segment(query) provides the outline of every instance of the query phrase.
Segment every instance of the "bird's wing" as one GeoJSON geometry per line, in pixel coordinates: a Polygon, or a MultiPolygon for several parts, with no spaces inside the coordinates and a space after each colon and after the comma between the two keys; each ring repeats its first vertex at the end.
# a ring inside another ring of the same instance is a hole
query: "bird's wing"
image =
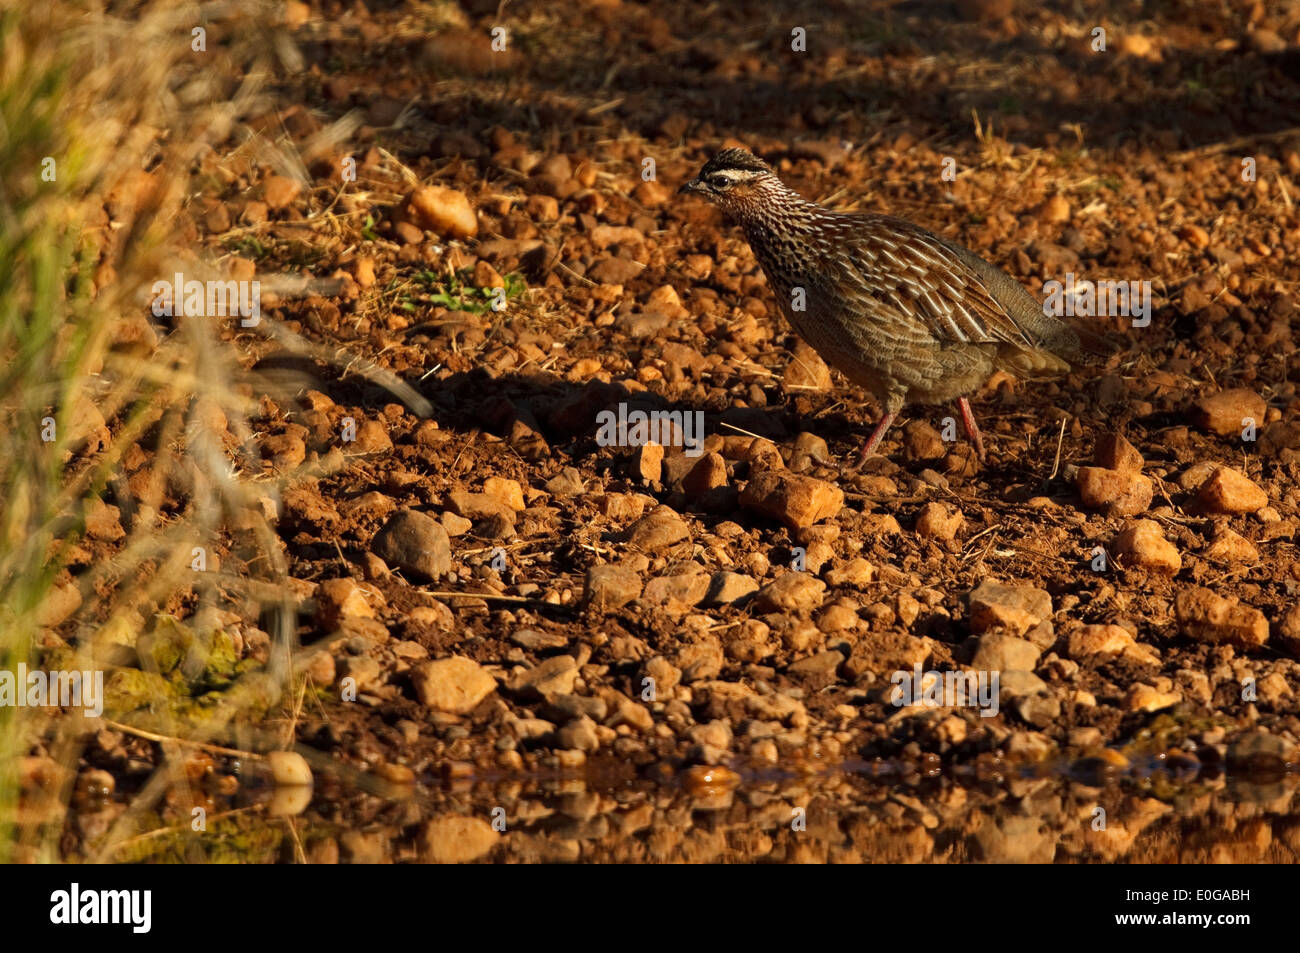
{"type": "MultiPolygon", "coordinates": [[[[999,302],[989,286],[993,277],[980,271],[998,271],[969,252],[901,219],[875,215],[854,217],[850,238],[842,244],[841,278],[858,293],[873,298],[892,311],[913,317],[936,343],[1004,343],[1031,349],[1038,346],[1032,326],[1022,319],[1019,323],[999,302]]],[[[1017,312],[1028,308],[1041,314],[1041,309],[1030,294],[1005,275],[1005,282],[1019,291],[1025,299],[1012,299],[1017,312]]],[[[1011,289],[998,286],[996,290],[1007,296],[1011,289]]]]}

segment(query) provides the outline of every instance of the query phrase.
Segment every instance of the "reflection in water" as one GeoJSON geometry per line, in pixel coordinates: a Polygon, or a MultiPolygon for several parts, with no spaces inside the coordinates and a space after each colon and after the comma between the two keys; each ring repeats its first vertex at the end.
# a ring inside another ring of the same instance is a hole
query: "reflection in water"
{"type": "Polygon", "coordinates": [[[1179,777],[1168,770],[1086,782],[1058,775],[976,778],[922,777],[875,767],[870,770],[798,777],[745,775],[699,768],[671,781],[561,779],[453,781],[366,794],[327,776],[308,791],[247,785],[238,804],[209,804],[208,831],[198,834],[180,820],[190,814],[182,799],[168,799],[176,814],[114,847],[115,860],[144,862],[345,863],[583,862],[972,863],[1294,863],[1300,860],[1300,808],[1295,802],[1297,774],[1248,779],[1218,774],[1179,777]]]}

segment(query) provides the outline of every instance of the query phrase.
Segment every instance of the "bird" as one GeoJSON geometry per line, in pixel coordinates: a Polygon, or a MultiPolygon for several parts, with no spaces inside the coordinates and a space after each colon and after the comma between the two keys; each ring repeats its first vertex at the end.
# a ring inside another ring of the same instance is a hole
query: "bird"
{"type": "Polygon", "coordinates": [[[988,457],[967,397],[999,369],[1021,379],[1039,379],[1067,373],[1075,363],[1097,363],[1117,346],[1115,340],[1094,329],[1053,316],[1015,279],[969,250],[904,219],[881,214],[836,211],[807,200],[783,183],[771,166],[745,148],[728,148],[715,154],[677,192],[706,199],[742,230],[782,311],[797,334],[854,383],[872,392],[884,412],[851,468],[857,470],[876,452],[889,427],[907,404],[957,404],[965,432],[982,464],[988,457]]]}

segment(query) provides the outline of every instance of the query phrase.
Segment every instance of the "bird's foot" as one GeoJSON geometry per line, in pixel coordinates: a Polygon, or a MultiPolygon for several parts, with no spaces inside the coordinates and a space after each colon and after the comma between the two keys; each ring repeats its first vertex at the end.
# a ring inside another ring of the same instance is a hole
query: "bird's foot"
{"type": "Polygon", "coordinates": [[[967,398],[963,397],[958,399],[958,405],[962,418],[965,431],[974,446],[980,464],[986,463],[986,454],[981,434],[977,425],[967,398]]]}
{"type": "Polygon", "coordinates": [[[853,464],[848,467],[848,472],[856,472],[861,469],[868,459],[876,453],[878,447],[889,427],[897,415],[893,413],[886,413],[882,417],[871,435],[862,448],[853,464]]]}

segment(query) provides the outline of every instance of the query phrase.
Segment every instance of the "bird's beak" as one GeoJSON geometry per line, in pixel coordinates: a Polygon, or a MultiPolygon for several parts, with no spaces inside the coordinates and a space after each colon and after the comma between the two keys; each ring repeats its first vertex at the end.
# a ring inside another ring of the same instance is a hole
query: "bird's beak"
{"type": "Polygon", "coordinates": [[[701,191],[700,187],[701,183],[698,178],[693,178],[683,183],[678,190],[678,194],[687,194],[701,191]]]}

